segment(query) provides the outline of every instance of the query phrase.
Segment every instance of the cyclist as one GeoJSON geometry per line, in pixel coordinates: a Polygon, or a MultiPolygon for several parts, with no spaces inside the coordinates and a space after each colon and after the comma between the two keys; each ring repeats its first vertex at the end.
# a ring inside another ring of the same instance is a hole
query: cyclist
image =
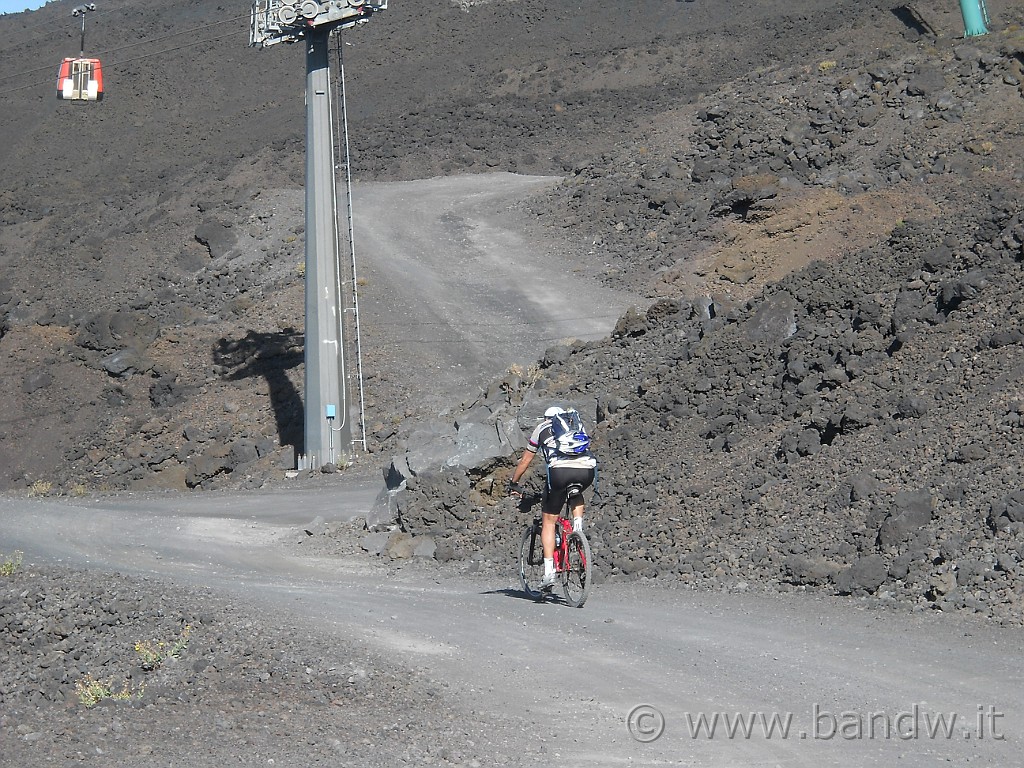
{"type": "MultiPolygon", "coordinates": [[[[544,574],[541,584],[542,589],[551,590],[555,581],[554,557],[555,541],[555,530],[560,511],[567,501],[570,486],[578,486],[582,490],[592,485],[596,475],[596,459],[588,452],[573,456],[565,456],[558,452],[552,431],[551,418],[565,411],[562,407],[554,406],[546,410],[544,419],[540,421],[528,440],[528,445],[514,471],[509,486],[509,495],[521,498],[523,489],[518,483],[526,472],[537,453],[542,452],[546,467],[546,481],[541,504],[542,518],[541,540],[544,558],[544,574]]],[[[573,497],[571,504],[574,530],[581,531],[583,525],[584,503],[582,493],[573,497]]]]}

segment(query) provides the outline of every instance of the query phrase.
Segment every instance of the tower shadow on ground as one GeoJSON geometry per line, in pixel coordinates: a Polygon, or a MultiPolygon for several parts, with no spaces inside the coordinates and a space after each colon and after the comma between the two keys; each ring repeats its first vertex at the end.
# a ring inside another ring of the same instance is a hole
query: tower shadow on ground
{"type": "Polygon", "coordinates": [[[292,328],[274,332],[260,332],[251,330],[241,339],[223,338],[217,341],[213,353],[215,363],[224,369],[223,377],[230,381],[259,377],[266,379],[280,444],[293,446],[298,454],[305,453],[302,395],[286,373],[304,363],[304,333],[292,328]]]}

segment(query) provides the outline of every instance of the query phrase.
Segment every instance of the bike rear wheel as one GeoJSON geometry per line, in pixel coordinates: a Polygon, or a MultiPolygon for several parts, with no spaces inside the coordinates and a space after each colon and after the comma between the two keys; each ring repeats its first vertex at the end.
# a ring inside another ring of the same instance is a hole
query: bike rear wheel
{"type": "Polygon", "coordinates": [[[570,606],[578,608],[583,606],[588,597],[592,583],[592,562],[590,545],[584,533],[573,531],[566,540],[566,549],[567,561],[561,575],[563,589],[566,601],[570,606]]]}
{"type": "Polygon", "coordinates": [[[544,560],[539,525],[533,524],[524,531],[521,541],[519,557],[519,569],[521,584],[524,591],[530,598],[539,601],[544,599],[544,593],[541,589],[541,583],[544,573],[544,560]]]}

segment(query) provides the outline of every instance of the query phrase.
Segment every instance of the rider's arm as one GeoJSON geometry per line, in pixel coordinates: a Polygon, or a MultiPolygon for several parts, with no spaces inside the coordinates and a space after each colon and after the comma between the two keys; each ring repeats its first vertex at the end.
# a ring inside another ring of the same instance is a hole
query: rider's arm
{"type": "Polygon", "coordinates": [[[512,483],[518,483],[522,476],[524,475],[536,454],[536,451],[527,448],[525,451],[512,475],[512,483]]]}
{"type": "Polygon", "coordinates": [[[527,445],[510,481],[510,492],[521,495],[521,491],[518,487],[518,482],[526,472],[539,449],[540,445],[540,436],[544,429],[547,422],[540,422],[534,430],[527,442],[527,445]]]}

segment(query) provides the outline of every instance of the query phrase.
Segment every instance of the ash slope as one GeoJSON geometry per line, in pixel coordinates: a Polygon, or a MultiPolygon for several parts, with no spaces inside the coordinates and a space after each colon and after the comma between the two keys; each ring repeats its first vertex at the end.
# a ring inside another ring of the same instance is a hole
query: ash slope
{"type": "MultiPolygon", "coordinates": [[[[588,515],[602,577],[663,577],[740,589],[819,589],[972,612],[1013,624],[1021,620],[1020,375],[1020,53],[1019,18],[1005,17],[992,37],[963,46],[954,14],[932,11],[937,37],[906,26],[883,4],[729,4],[727,20],[715,4],[592,2],[608,26],[578,24],[548,3],[492,4],[465,14],[422,2],[402,2],[362,32],[349,60],[367,80],[353,86],[360,175],[383,180],[489,168],[569,175],[563,189],[532,205],[538,238],[569,232],[587,269],[662,300],[623,319],[612,340],[553,349],[535,385],[511,389],[511,406],[557,397],[595,407],[604,494],[588,515]]],[[[112,70],[110,98],[97,122],[52,104],[50,89],[15,93],[0,122],[7,173],[1,199],[2,484],[17,490],[44,479],[65,492],[157,482],[180,488],[267,482],[293,412],[274,413],[258,377],[270,371],[285,391],[301,370],[301,302],[293,271],[301,253],[301,221],[268,215],[300,186],[301,88],[282,65],[263,68],[260,94],[241,91],[254,59],[227,40],[186,52],[201,77],[167,82],[179,54],[112,70]],[[201,465],[197,447],[240,443],[252,445],[201,465]],[[111,372],[102,361],[128,349],[142,361],[111,372]],[[233,375],[258,360],[259,376],[233,375]]],[[[204,594],[150,581],[30,568],[2,587],[5,669],[21,687],[0,718],[2,753],[25,767],[104,753],[141,764],[165,764],[167,753],[218,764],[256,754],[301,762],[510,762],[517,756],[462,722],[449,728],[449,701],[436,702],[435,684],[360,652],[338,659],[291,627],[276,631],[204,594]],[[122,662],[142,637],[175,638],[186,623],[199,627],[183,668],[172,664],[136,710],[52,708],[93,664],[122,662]],[[381,709],[402,725],[380,733],[381,709]],[[181,743],[190,728],[203,758],[181,743]],[[92,644],[67,643],[77,628],[92,644]]],[[[481,485],[475,517],[427,526],[427,504],[414,494],[406,525],[465,551],[506,558],[510,534],[481,485]]],[[[0,32],[25,31],[4,54],[41,50],[55,61],[77,42],[71,29],[60,47],[39,30],[63,20],[64,1],[24,16],[0,18],[0,32]]],[[[131,3],[153,29],[206,28],[224,21],[207,3],[131,3]]],[[[423,481],[424,498],[464,504],[475,474],[423,481]]],[[[382,367],[376,418],[391,419],[388,377],[401,375],[382,367]]],[[[147,36],[112,18],[107,47],[147,36]]]]}
{"type": "MultiPolygon", "coordinates": [[[[562,187],[530,206],[538,240],[576,243],[579,267],[660,301],[625,317],[609,341],[574,345],[547,356],[536,383],[509,382],[508,406],[539,397],[591,400],[598,423],[605,493],[594,512],[594,539],[611,576],[640,574],[868,594],[1019,621],[1022,547],[1019,437],[1020,299],[1021,33],[1012,9],[990,36],[962,42],[959,17],[938,11],[922,25],[878,5],[752,4],[729,8],[650,1],[638,15],[618,3],[594,4],[609,23],[597,27],[563,9],[532,2],[490,4],[465,12],[410,2],[360,32],[347,63],[366,76],[352,91],[358,174],[381,179],[492,169],[567,174],[562,187]]],[[[268,408],[262,381],[273,375],[287,394],[299,372],[297,261],[302,225],[272,219],[276,191],[301,182],[296,102],[265,101],[227,89],[221,75],[252,63],[243,53],[213,45],[209,57],[190,55],[210,72],[209,96],[222,98],[220,118],[192,109],[201,97],[180,81],[159,101],[145,82],[160,72],[144,61],[100,119],[43,105],[4,117],[14,181],[4,196],[4,378],[10,397],[3,413],[6,484],[19,488],[43,479],[66,491],[93,486],[199,488],[263,482],[289,457],[297,408],[268,408]],[[60,138],[73,126],[94,150],[81,162],[60,138]],[[113,147],[148,147],[112,165],[113,147]],[[172,133],[195,161],[168,150],[172,133]]],[[[484,532],[430,508],[460,503],[477,474],[420,483],[402,522],[466,552],[510,540],[500,525],[484,532]]],[[[395,447],[387,390],[401,362],[382,369],[374,438],[395,447]]],[[[182,3],[196,21],[212,11],[182,3]]]]}
{"type": "MultiPolygon", "coordinates": [[[[813,66],[771,68],[735,81],[687,109],[662,115],[647,145],[626,144],[610,157],[580,167],[537,214],[552,227],[569,220],[613,254],[626,254],[607,269],[608,280],[635,280],[662,299],[622,318],[611,339],[549,350],[536,382],[510,378],[454,418],[457,423],[483,411],[500,420],[513,411],[525,426],[547,402],[574,402],[594,414],[602,472],[590,530],[606,577],[657,577],[743,588],[815,589],[943,610],[967,610],[1011,624],[1023,621],[1024,499],[1020,478],[1024,331],[1018,310],[1024,287],[1020,193],[1024,162],[1020,137],[1022,38],[1013,24],[1003,34],[975,41],[948,40],[871,52],[839,47],[813,66]]],[[[514,535],[514,524],[485,524],[511,467],[500,463],[413,477],[397,503],[408,532],[434,536],[456,552],[496,551],[514,535]],[[480,517],[464,519],[456,500],[476,493],[480,517]]]]}
{"type": "MultiPolygon", "coordinates": [[[[283,45],[260,52],[245,48],[248,6],[113,1],[89,19],[88,48],[104,57],[107,93],[103,104],[85,108],[55,101],[46,63],[78,49],[78,27],[65,2],[0,19],[10,108],[0,118],[5,178],[0,204],[0,326],[4,399],[0,407],[0,487],[65,493],[152,487],[179,489],[259,484],[294,463],[301,401],[302,215],[287,202],[303,182],[302,51],[283,45]]],[[[730,5],[647,0],[639,4],[597,0],[580,9],[536,0],[478,5],[466,13],[457,4],[407,0],[345,37],[355,177],[361,180],[391,180],[494,170],[549,175],[614,160],[617,142],[646,143],[661,117],[738,76],[777,61],[818,62],[820,47],[859,37],[866,48],[901,36],[905,28],[885,4],[751,3],[730,5]]],[[[369,361],[373,399],[368,420],[380,444],[397,415],[422,415],[409,370],[396,355],[369,361]]],[[[609,217],[608,203],[597,199],[559,219],[571,226],[550,246],[568,250],[592,274],[621,259],[628,273],[633,247],[595,250],[570,224],[609,217]]]]}

